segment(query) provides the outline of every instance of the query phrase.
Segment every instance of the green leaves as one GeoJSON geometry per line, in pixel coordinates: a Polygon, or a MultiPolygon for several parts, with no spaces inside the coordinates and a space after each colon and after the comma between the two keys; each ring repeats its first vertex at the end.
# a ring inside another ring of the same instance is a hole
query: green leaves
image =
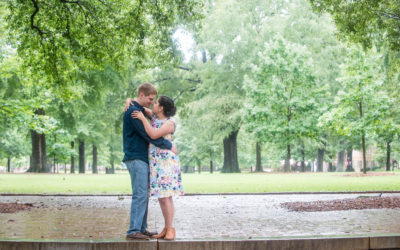
{"type": "Polygon", "coordinates": [[[46,0],[22,1],[9,0],[6,5],[10,11],[7,18],[10,40],[14,46],[18,48],[18,54],[23,60],[23,67],[39,79],[44,76],[54,85],[63,86],[71,84],[75,79],[78,71],[90,71],[104,68],[108,65],[112,65],[116,70],[126,68],[126,64],[133,64],[136,68],[144,65],[171,61],[173,57],[173,51],[171,39],[172,32],[179,23],[198,26],[197,22],[201,17],[201,1],[192,0],[174,1],[170,0],[160,1],[143,1],[120,0],[111,2],[105,1],[70,1],[46,0]]]}
{"type": "Polygon", "coordinates": [[[381,41],[388,41],[390,48],[394,51],[398,51],[400,48],[400,43],[398,38],[400,35],[400,31],[398,28],[398,23],[400,16],[400,6],[397,0],[390,0],[382,1],[370,0],[350,1],[328,0],[310,0],[311,3],[315,11],[319,12],[326,11],[332,15],[336,25],[338,28],[342,37],[345,37],[354,42],[359,43],[365,48],[370,48],[381,41]]]}
{"type": "Polygon", "coordinates": [[[251,124],[250,129],[256,132],[258,138],[262,141],[267,141],[285,145],[290,144],[298,137],[310,135],[313,122],[309,122],[307,118],[315,108],[315,102],[313,94],[314,80],[314,76],[312,72],[312,59],[307,49],[303,46],[289,42],[281,36],[277,35],[265,44],[262,52],[258,53],[257,66],[253,67],[252,74],[247,76],[245,82],[245,88],[250,102],[247,106],[249,110],[247,118],[251,124]]]}

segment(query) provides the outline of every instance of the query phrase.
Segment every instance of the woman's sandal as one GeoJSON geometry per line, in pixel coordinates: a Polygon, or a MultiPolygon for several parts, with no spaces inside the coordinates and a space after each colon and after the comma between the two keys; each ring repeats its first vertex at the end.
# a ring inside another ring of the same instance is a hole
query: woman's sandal
{"type": "Polygon", "coordinates": [[[167,228],[166,234],[164,238],[166,240],[174,240],[176,235],[175,228],[167,228]]]}
{"type": "Polygon", "coordinates": [[[151,238],[157,239],[162,238],[165,236],[166,236],[167,230],[167,228],[164,228],[161,233],[153,236],[151,238]]]}

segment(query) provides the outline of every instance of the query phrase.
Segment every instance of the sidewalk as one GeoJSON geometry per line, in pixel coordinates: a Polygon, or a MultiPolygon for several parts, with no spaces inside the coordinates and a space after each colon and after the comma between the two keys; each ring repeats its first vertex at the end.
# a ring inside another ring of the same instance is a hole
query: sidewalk
{"type": "MultiPolygon", "coordinates": [[[[250,239],[295,237],[328,236],[343,236],[389,234],[400,234],[400,208],[392,209],[376,209],[318,212],[293,212],[281,207],[280,203],[295,201],[318,201],[351,198],[356,198],[361,194],[297,194],[295,195],[208,195],[179,197],[175,199],[176,214],[175,223],[177,234],[177,240],[227,239],[250,239]]],[[[112,196],[49,196],[45,197],[37,196],[0,196],[0,203],[32,203],[35,208],[10,214],[4,213],[0,214],[0,239],[23,239],[44,240],[49,239],[72,240],[124,240],[129,218],[130,197],[112,196]]],[[[163,227],[163,219],[157,201],[151,199],[149,206],[149,215],[148,219],[149,229],[160,232],[163,227]]],[[[400,193],[384,194],[382,196],[400,196],[400,193]]]]}

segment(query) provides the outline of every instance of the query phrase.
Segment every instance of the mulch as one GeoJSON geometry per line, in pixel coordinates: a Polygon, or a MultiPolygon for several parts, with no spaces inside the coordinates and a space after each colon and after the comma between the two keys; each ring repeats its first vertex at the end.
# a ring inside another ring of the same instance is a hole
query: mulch
{"type": "Polygon", "coordinates": [[[29,203],[22,204],[14,203],[0,203],[0,213],[15,213],[20,211],[29,210],[33,208],[34,208],[33,204],[29,203]]]}
{"type": "Polygon", "coordinates": [[[348,177],[363,177],[380,176],[397,176],[399,175],[395,173],[379,172],[368,172],[365,174],[361,172],[359,173],[338,174],[337,176],[348,177]]]}
{"type": "Polygon", "coordinates": [[[304,212],[329,211],[350,210],[375,209],[400,209],[400,197],[379,197],[361,196],[357,198],[343,199],[323,201],[305,202],[291,202],[281,203],[282,207],[291,210],[289,211],[304,212]]]}

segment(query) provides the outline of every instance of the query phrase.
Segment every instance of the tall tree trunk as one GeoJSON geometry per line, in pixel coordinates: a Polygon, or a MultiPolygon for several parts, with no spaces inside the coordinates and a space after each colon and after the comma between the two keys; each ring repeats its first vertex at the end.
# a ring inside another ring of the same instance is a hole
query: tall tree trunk
{"type": "Polygon", "coordinates": [[[197,160],[198,168],[198,172],[200,175],[201,171],[201,161],[199,160],[197,160]]]}
{"type": "Polygon", "coordinates": [[[11,171],[11,158],[12,157],[8,156],[7,161],[7,172],[10,173],[11,171]]]}
{"type": "MultiPolygon", "coordinates": [[[[29,172],[37,172],[46,173],[50,171],[50,169],[47,165],[46,144],[45,134],[40,134],[35,131],[36,130],[31,130],[32,150],[32,158],[30,167],[28,171],[29,172]]],[[[35,112],[36,115],[45,115],[45,113],[43,109],[37,109],[35,112]]]]}
{"type": "Polygon", "coordinates": [[[320,148],[318,149],[317,158],[317,172],[322,172],[323,170],[323,163],[325,151],[325,148],[320,148]]]}
{"type": "Polygon", "coordinates": [[[54,152],[53,157],[53,173],[56,173],[56,156],[54,152]]]}
{"type": "Polygon", "coordinates": [[[203,50],[201,53],[202,53],[202,59],[203,63],[206,63],[207,62],[206,51],[203,50]]]}
{"type": "Polygon", "coordinates": [[[347,149],[347,162],[346,171],[349,172],[354,171],[352,165],[352,152],[353,150],[351,146],[347,149]]]}
{"type": "MultiPolygon", "coordinates": [[[[71,155],[71,164],[70,173],[75,173],[75,159],[74,155],[71,155]]],[[[74,152],[74,141],[71,141],[71,148],[74,152]]]]}
{"type": "Polygon", "coordinates": [[[305,172],[305,154],[304,147],[304,143],[302,142],[301,157],[302,157],[301,166],[301,172],[305,172]]]}
{"type": "Polygon", "coordinates": [[[214,169],[213,164],[212,154],[210,151],[210,173],[213,173],[214,169]]]}
{"type": "Polygon", "coordinates": [[[365,140],[365,136],[366,135],[362,134],[362,142],[363,158],[363,172],[365,175],[367,171],[366,166],[366,153],[365,140]]]}
{"type": "Polygon", "coordinates": [[[223,167],[221,172],[225,173],[229,173],[240,172],[238,161],[237,152],[237,137],[239,130],[237,130],[230,133],[229,136],[223,139],[224,151],[224,162],[223,167]]]}
{"type": "Polygon", "coordinates": [[[97,146],[96,148],[95,144],[92,145],[93,161],[92,172],[93,174],[97,174],[98,173],[97,160],[98,153],[97,150],[97,146]]]}
{"type": "Polygon", "coordinates": [[[85,173],[85,144],[84,140],[79,140],[79,173],[85,173]]]}
{"type": "Polygon", "coordinates": [[[261,147],[259,142],[257,142],[256,145],[256,172],[263,172],[263,170],[261,162],[261,147]]]}
{"type": "Polygon", "coordinates": [[[329,159],[328,172],[333,172],[334,171],[333,166],[333,162],[332,164],[333,159],[333,155],[329,154],[328,155],[329,159]]]}
{"type": "Polygon", "coordinates": [[[110,166],[111,166],[110,168],[106,168],[106,174],[113,174],[115,173],[114,160],[113,156],[111,154],[110,161],[110,166]]]}
{"type": "MultiPolygon", "coordinates": [[[[110,156],[109,161],[110,159],[110,164],[111,168],[106,168],[106,174],[113,174],[115,173],[114,162],[114,155],[113,153],[114,151],[112,146],[110,142],[109,146],[110,156]]],[[[113,136],[111,133],[111,141],[113,140],[113,136]]]]}
{"type": "Polygon", "coordinates": [[[336,172],[342,172],[344,171],[345,159],[345,150],[343,150],[339,152],[338,151],[337,160],[336,172]]]}
{"type": "MultiPolygon", "coordinates": [[[[363,173],[366,174],[366,156],[365,139],[365,132],[363,128],[362,129],[361,133],[362,135],[362,143],[363,159],[363,173]]],[[[360,101],[359,104],[359,109],[360,117],[362,120],[363,114],[363,110],[362,101],[360,101]]]]}
{"type": "Polygon", "coordinates": [[[290,168],[291,151],[291,147],[289,143],[287,146],[287,153],[284,166],[284,172],[290,172],[291,169],[290,168]]]}
{"type": "Polygon", "coordinates": [[[391,147],[390,145],[391,141],[389,141],[387,142],[386,157],[386,171],[390,171],[390,167],[391,151],[391,147]]]}

